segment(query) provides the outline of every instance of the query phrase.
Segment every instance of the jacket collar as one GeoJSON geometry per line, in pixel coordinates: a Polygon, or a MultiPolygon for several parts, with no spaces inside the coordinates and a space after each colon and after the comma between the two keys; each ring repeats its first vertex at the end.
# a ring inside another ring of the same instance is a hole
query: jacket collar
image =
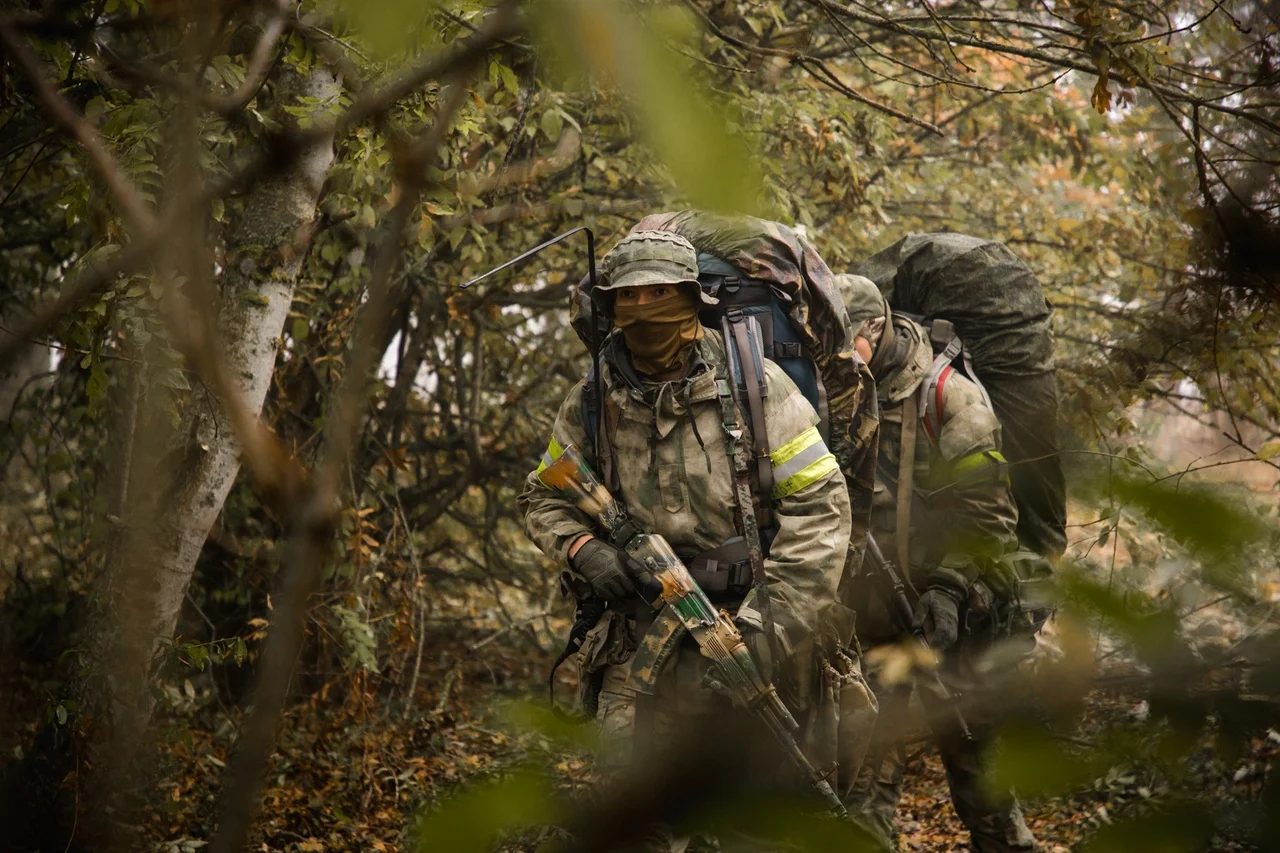
{"type": "Polygon", "coordinates": [[[719,333],[707,328],[703,337],[695,347],[686,376],[682,379],[663,382],[651,382],[642,379],[635,371],[621,335],[615,331],[606,342],[604,352],[605,369],[604,376],[609,393],[622,410],[636,406],[652,412],[659,437],[664,439],[682,419],[689,418],[692,405],[718,399],[717,376],[726,373],[724,347],[719,333]]]}

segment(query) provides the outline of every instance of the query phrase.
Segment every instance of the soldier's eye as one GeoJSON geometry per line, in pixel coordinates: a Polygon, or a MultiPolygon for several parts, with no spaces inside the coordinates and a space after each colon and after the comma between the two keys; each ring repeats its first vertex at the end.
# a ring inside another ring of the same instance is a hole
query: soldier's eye
{"type": "Polygon", "coordinates": [[[659,286],[654,291],[654,295],[659,298],[664,297],[669,293],[669,289],[659,286]]]}

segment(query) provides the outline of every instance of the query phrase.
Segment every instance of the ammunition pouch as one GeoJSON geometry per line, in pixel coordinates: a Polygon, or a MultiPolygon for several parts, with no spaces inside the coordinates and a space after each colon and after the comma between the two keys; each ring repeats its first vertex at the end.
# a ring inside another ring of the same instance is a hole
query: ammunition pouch
{"type": "Polygon", "coordinates": [[[579,679],[579,700],[584,713],[589,717],[594,717],[598,709],[599,694],[606,667],[625,663],[631,656],[635,648],[626,625],[626,614],[610,608],[587,633],[575,657],[579,679]]]}
{"type": "Polygon", "coordinates": [[[818,771],[831,780],[838,795],[844,796],[853,786],[871,743],[878,714],[878,701],[863,676],[856,652],[847,648],[819,656],[818,694],[807,716],[802,749],[818,771]]]}
{"type": "Polygon", "coordinates": [[[978,633],[999,638],[1026,636],[1036,633],[1052,613],[1052,568],[1045,558],[1032,552],[1020,550],[1002,556],[992,561],[980,580],[970,590],[969,612],[973,615],[973,627],[978,633]]]}

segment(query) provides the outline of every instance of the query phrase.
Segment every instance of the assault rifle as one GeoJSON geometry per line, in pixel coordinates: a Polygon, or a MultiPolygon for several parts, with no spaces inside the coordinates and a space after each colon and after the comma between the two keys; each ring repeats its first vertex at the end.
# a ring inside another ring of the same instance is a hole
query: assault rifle
{"type": "MultiPolygon", "coordinates": [[[[886,559],[873,536],[868,535],[864,560],[879,583],[881,596],[891,611],[899,629],[904,633],[912,633],[925,648],[931,648],[923,628],[915,624],[914,609],[907,597],[904,582],[891,562],[886,559]]],[[[937,673],[933,670],[931,687],[942,699],[947,708],[952,712],[956,729],[965,740],[972,740],[972,735],[956,698],[937,673]]]]}
{"type": "Polygon", "coordinates": [[[610,541],[636,562],[632,569],[641,594],[652,605],[670,607],[695,641],[701,653],[714,663],[714,675],[735,704],[760,719],[836,817],[848,818],[847,811],[823,775],[804,756],[793,735],[799,726],[778,695],[775,687],[763,678],[739,630],[725,610],[717,610],[663,537],[643,531],[597,478],[575,447],[571,445],[538,475],[544,484],[555,489],[599,523],[610,541]]]}

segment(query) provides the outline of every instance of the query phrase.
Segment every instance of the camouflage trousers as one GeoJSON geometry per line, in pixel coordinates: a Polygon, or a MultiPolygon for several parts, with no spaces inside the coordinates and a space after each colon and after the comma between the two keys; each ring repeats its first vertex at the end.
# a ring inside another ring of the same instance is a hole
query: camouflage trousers
{"type": "MultiPolygon", "coordinates": [[[[992,798],[982,784],[982,755],[990,740],[989,728],[970,718],[971,739],[965,740],[957,732],[938,738],[937,745],[945,769],[953,807],[970,834],[970,847],[977,853],[1023,853],[1040,850],[1013,795],[992,798]]],[[[882,705],[871,748],[849,796],[849,807],[868,827],[881,834],[892,846],[897,838],[894,816],[902,795],[905,773],[905,744],[909,734],[906,721],[911,719],[912,691],[909,686],[888,688],[876,683],[873,677],[872,684],[882,705]]]]}

